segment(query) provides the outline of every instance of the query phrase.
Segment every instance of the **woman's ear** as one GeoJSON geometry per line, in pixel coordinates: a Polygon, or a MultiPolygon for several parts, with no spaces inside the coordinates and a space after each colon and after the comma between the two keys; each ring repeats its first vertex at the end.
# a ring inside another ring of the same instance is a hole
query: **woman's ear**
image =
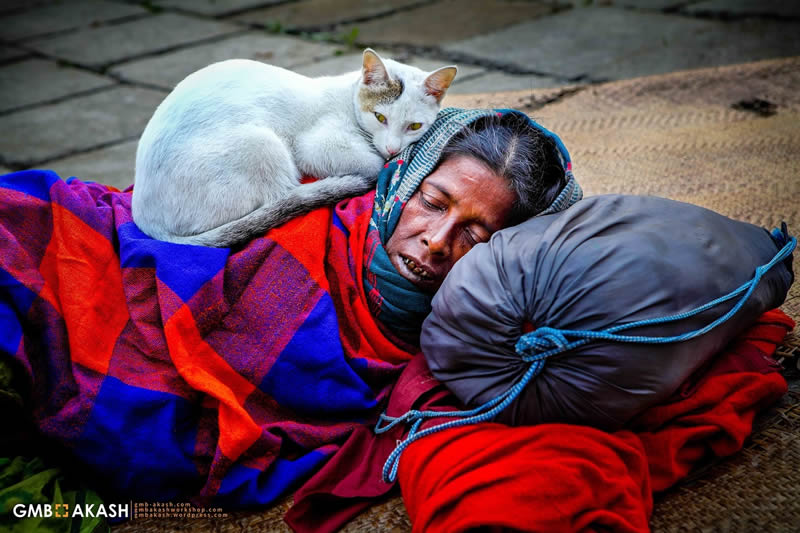
{"type": "Polygon", "coordinates": [[[433,96],[440,103],[451,83],[457,74],[457,66],[448,66],[440,68],[428,75],[424,82],[426,94],[433,96]]]}
{"type": "Polygon", "coordinates": [[[362,80],[365,85],[381,84],[385,84],[389,82],[390,78],[383,62],[378,54],[373,50],[368,48],[363,51],[362,66],[362,80]]]}

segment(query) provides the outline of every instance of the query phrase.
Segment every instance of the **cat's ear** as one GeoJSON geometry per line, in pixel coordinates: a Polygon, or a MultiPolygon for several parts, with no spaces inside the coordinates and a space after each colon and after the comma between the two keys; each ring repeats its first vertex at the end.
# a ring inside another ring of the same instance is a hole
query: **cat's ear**
{"type": "Polygon", "coordinates": [[[440,68],[428,75],[424,82],[425,93],[432,96],[439,102],[441,101],[456,75],[457,71],[457,66],[448,66],[440,68]]]}
{"type": "Polygon", "coordinates": [[[363,53],[362,78],[364,85],[381,84],[385,84],[390,81],[390,77],[383,62],[378,54],[368,47],[363,53]]]}

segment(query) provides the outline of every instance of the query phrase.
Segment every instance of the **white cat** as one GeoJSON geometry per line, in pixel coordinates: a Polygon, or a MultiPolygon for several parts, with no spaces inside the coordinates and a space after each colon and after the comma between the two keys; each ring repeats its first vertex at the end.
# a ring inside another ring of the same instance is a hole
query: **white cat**
{"type": "Polygon", "coordinates": [[[435,118],[442,98],[456,74],[456,66],[443,67],[428,74],[417,68],[380,57],[369,48],[363,52],[362,70],[332,77],[309,78],[281,68],[249,60],[229,60],[213,64],[186,77],[160,104],[143,132],[138,145],[132,207],[134,221],[143,232],[156,239],[180,243],[225,247],[257,236],[295,216],[369,190],[386,160],[423,135],[435,118]],[[300,180],[303,175],[324,178],[301,186],[300,180]]]}

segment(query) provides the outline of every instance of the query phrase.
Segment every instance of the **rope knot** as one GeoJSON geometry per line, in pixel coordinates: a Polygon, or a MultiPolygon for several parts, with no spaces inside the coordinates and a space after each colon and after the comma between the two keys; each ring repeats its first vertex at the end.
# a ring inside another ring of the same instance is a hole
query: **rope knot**
{"type": "Polygon", "coordinates": [[[525,362],[541,361],[550,356],[568,349],[569,341],[563,331],[554,328],[546,327],[541,327],[533,331],[522,335],[516,344],[515,348],[517,352],[525,362]]]}

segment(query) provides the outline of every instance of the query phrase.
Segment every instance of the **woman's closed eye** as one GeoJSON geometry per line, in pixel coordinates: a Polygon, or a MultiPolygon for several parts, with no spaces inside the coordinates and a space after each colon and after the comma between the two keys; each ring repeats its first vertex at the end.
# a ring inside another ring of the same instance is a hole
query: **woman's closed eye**
{"type": "Polygon", "coordinates": [[[489,240],[489,236],[480,231],[477,231],[473,228],[464,228],[464,234],[467,241],[470,247],[471,247],[479,243],[487,242],[489,240]]]}
{"type": "Polygon", "coordinates": [[[468,229],[464,229],[464,235],[467,242],[470,247],[474,246],[475,245],[480,241],[473,233],[473,232],[468,229]]]}
{"type": "Polygon", "coordinates": [[[439,200],[420,191],[420,200],[423,206],[428,209],[433,211],[442,212],[446,210],[446,206],[439,200]]]}

